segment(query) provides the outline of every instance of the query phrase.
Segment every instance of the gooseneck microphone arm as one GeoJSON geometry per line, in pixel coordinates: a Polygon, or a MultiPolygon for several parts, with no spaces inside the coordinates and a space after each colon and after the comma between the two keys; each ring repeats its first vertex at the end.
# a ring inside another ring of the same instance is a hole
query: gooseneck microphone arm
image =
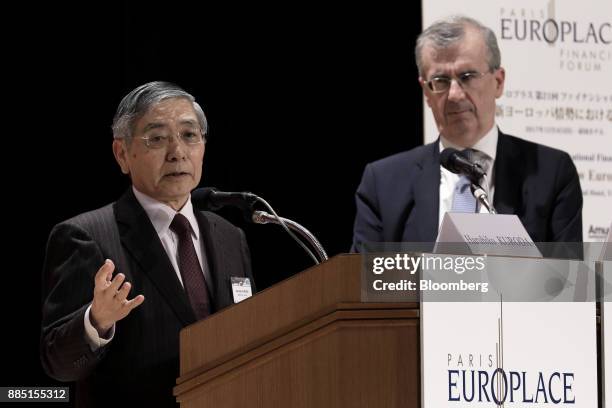
{"type": "MultiPolygon", "coordinates": [[[[488,195],[485,191],[479,184],[472,182],[471,187],[471,191],[476,200],[482,204],[487,210],[491,214],[497,214],[497,212],[493,206],[488,199],[488,195]]],[[[485,185],[487,186],[489,185],[487,179],[486,174],[483,175],[485,185]]]]}
{"type": "Polygon", "coordinates": [[[298,223],[289,219],[282,217],[276,217],[264,211],[255,211],[252,216],[253,222],[259,224],[265,224],[269,223],[280,224],[280,219],[292,230],[296,232],[314,248],[321,261],[327,260],[328,256],[323,247],[313,234],[307,229],[298,223]]]}
{"type": "Polygon", "coordinates": [[[497,214],[496,210],[495,209],[492,204],[488,201],[488,197],[485,191],[479,186],[475,184],[471,184],[471,189],[472,193],[477,200],[485,207],[490,214],[497,214]]]}
{"type": "MultiPolygon", "coordinates": [[[[472,184],[472,193],[476,198],[487,210],[491,214],[497,214],[497,211],[489,201],[489,196],[485,190],[477,184],[472,184]]],[[[484,183],[487,188],[487,192],[489,189],[489,181],[486,173],[484,173],[482,177],[484,178],[484,183]]]]}
{"type": "Polygon", "coordinates": [[[199,208],[214,211],[226,206],[231,206],[239,208],[242,212],[244,217],[247,221],[261,224],[270,223],[274,223],[280,225],[307,253],[313,260],[317,264],[328,259],[327,255],[320,244],[316,239],[313,234],[297,223],[278,216],[272,207],[263,199],[254,194],[247,192],[222,192],[210,187],[195,189],[191,195],[193,204],[199,208]],[[266,222],[260,222],[256,221],[254,205],[258,202],[262,204],[273,214],[269,214],[258,210],[258,213],[265,213],[256,219],[260,220],[266,220],[266,222]],[[292,229],[299,233],[305,240],[311,244],[319,256],[318,259],[312,252],[291,230],[292,229]]]}
{"type": "MultiPolygon", "coordinates": [[[[267,201],[260,197],[256,196],[258,201],[264,205],[273,215],[267,214],[275,219],[277,224],[281,226],[309,255],[317,265],[322,261],[326,260],[327,258],[319,260],[305,244],[299,239],[296,236],[290,229],[284,218],[280,217],[271,206],[267,201]]],[[[250,218],[255,223],[254,215],[250,218]]],[[[300,224],[294,223],[296,225],[300,224]]]]}

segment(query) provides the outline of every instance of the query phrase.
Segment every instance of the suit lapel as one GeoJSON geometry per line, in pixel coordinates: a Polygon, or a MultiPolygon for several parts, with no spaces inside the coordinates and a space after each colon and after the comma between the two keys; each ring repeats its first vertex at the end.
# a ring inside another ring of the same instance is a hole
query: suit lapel
{"type": "Polygon", "coordinates": [[[185,325],[195,322],[195,317],[186,294],[153,226],[146,213],[137,200],[131,188],[115,204],[115,214],[118,224],[121,241],[127,252],[134,260],[142,272],[148,276],[164,299],[174,311],[181,322],[185,325]]]}
{"type": "Polygon", "coordinates": [[[216,224],[207,217],[201,211],[194,211],[199,224],[201,237],[204,241],[205,254],[209,271],[211,282],[207,282],[208,288],[213,300],[213,312],[219,310],[227,305],[232,303],[229,297],[228,286],[228,282],[225,282],[225,278],[229,279],[224,271],[224,265],[227,265],[231,255],[225,251],[226,246],[221,242],[222,238],[219,235],[216,224]]]}
{"type": "Polygon", "coordinates": [[[415,215],[417,221],[418,233],[414,240],[422,242],[434,242],[437,237],[439,219],[439,195],[440,175],[439,152],[439,140],[428,145],[421,159],[416,165],[420,170],[414,189],[415,208],[417,212],[415,215]]]}
{"type": "Polygon", "coordinates": [[[504,214],[519,214],[519,211],[522,207],[522,194],[521,190],[522,182],[522,175],[521,168],[515,164],[520,160],[518,149],[513,142],[505,135],[500,130],[497,147],[495,165],[495,179],[494,206],[499,213],[504,214]]]}

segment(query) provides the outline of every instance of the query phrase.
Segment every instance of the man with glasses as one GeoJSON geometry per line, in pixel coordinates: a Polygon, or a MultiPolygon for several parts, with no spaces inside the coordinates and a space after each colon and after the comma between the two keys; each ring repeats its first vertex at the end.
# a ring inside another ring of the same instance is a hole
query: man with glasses
{"type": "Polygon", "coordinates": [[[420,82],[427,103],[432,112],[439,131],[439,138],[436,142],[371,163],[366,168],[356,194],[357,213],[354,226],[353,251],[361,251],[366,242],[435,242],[444,213],[448,211],[486,212],[480,208],[471,194],[467,177],[457,175],[440,166],[440,152],[449,147],[461,150],[484,168],[488,176],[482,183],[498,213],[517,214],[534,242],[578,242],[582,240],[582,195],[576,168],[567,153],[503,134],[495,124],[496,99],[503,94],[505,73],[495,35],[491,29],[468,17],[456,16],[432,24],[418,37],[415,52],[420,82]]]}
{"type": "Polygon", "coordinates": [[[189,193],[200,183],[208,123],[202,109],[192,96],[174,84],[154,81],[136,88],[121,100],[113,124],[113,152],[122,172],[130,176],[132,185],[118,201],[103,208],[80,215],[55,226],[49,238],[44,269],[44,296],[41,342],[41,359],[47,374],[61,381],[77,381],[77,401],[79,406],[175,406],[172,388],[179,373],[179,330],[233,303],[230,277],[252,278],[248,247],[243,232],[215,214],[194,210],[189,193]]]}

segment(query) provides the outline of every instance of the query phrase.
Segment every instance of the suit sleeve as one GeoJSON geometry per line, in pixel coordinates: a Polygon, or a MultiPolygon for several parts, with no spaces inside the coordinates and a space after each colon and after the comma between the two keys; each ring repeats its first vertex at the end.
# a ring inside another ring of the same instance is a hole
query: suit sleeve
{"type": "Polygon", "coordinates": [[[375,175],[371,165],[367,165],[356,193],[356,216],[354,226],[353,242],[351,252],[361,252],[363,244],[369,242],[379,242],[384,241],[382,232],[383,230],[378,198],[375,175]]]}
{"type": "Polygon", "coordinates": [[[44,369],[49,376],[62,381],[76,381],[88,375],[104,355],[106,346],[93,353],[86,339],[84,324],[85,311],[93,299],[94,279],[95,274],[104,261],[102,253],[98,246],[84,230],[75,225],[66,222],[56,226],[51,233],[48,242],[43,274],[43,291],[42,326],[40,344],[41,361],[44,369]]]}
{"type": "Polygon", "coordinates": [[[564,154],[558,165],[556,181],[555,185],[556,197],[552,212],[550,228],[550,232],[554,242],[582,242],[582,215],[583,197],[578,174],[576,168],[569,155],[564,154]]]}

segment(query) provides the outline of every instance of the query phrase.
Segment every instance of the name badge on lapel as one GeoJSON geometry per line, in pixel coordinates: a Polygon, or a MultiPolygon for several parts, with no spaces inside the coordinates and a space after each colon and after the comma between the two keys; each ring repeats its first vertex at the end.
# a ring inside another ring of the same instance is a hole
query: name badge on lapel
{"type": "Polygon", "coordinates": [[[252,291],[250,279],[245,277],[231,277],[231,283],[234,303],[238,303],[252,296],[252,291]]]}

